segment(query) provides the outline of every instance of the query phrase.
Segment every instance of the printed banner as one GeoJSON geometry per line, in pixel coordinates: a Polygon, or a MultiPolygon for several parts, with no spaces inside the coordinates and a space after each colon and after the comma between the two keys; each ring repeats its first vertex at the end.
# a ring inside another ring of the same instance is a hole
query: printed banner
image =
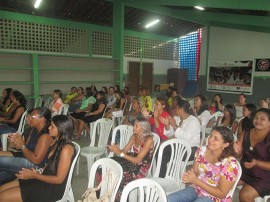
{"type": "Polygon", "coordinates": [[[262,72],[267,72],[265,71],[269,72],[270,70],[270,59],[256,59],[255,67],[255,71],[262,72]]]}
{"type": "Polygon", "coordinates": [[[253,80],[253,60],[247,60],[245,61],[210,61],[209,63],[207,83],[207,90],[210,91],[229,93],[239,93],[252,94],[253,80]]]}

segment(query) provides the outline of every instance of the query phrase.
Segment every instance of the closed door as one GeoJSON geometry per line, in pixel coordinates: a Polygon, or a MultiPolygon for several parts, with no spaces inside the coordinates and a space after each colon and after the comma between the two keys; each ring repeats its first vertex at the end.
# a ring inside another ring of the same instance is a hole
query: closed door
{"type": "Polygon", "coordinates": [[[150,95],[152,91],[152,86],[153,70],[153,63],[142,63],[142,84],[143,86],[148,88],[150,95]]]}
{"type": "Polygon", "coordinates": [[[139,75],[140,63],[138,62],[129,62],[129,66],[128,79],[128,85],[131,97],[132,96],[136,96],[138,95],[139,85],[139,75]]]}

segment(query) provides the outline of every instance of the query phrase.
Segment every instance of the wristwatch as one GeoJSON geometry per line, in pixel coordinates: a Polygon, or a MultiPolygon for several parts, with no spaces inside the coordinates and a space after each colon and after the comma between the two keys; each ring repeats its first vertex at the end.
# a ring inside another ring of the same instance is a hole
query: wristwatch
{"type": "Polygon", "coordinates": [[[122,151],[120,154],[120,157],[124,157],[124,153],[122,151]]]}
{"type": "Polygon", "coordinates": [[[21,147],[21,151],[22,150],[26,148],[26,145],[22,145],[21,147]]]}

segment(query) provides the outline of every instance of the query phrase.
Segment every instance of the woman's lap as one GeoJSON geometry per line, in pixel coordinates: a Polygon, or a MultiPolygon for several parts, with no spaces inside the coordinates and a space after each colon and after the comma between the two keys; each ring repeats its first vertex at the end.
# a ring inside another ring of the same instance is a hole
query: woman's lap
{"type": "Polygon", "coordinates": [[[194,202],[192,201],[201,202],[209,202],[213,201],[209,198],[204,196],[202,197],[198,197],[196,192],[194,188],[191,186],[188,187],[184,189],[171,194],[167,196],[167,198],[168,202],[194,202]]]}

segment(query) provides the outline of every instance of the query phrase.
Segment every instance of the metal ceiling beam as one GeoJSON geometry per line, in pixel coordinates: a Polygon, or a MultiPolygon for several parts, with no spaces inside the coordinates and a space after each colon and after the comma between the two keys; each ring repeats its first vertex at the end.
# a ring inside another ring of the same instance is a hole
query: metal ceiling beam
{"type": "Polygon", "coordinates": [[[208,8],[222,8],[226,9],[255,10],[270,11],[270,1],[268,0],[146,0],[148,1],[142,0],[135,0],[137,1],[131,0],[123,0],[123,3],[127,4],[132,3],[140,5],[159,5],[166,6],[164,5],[171,6],[185,6],[189,7],[198,6],[202,6],[208,8]]]}
{"type": "Polygon", "coordinates": [[[255,27],[257,28],[259,27],[268,29],[269,27],[270,29],[270,17],[266,16],[239,15],[235,14],[217,13],[206,12],[198,11],[191,11],[174,9],[166,8],[162,6],[147,6],[149,5],[140,6],[139,7],[137,3],[133,4],[127,4],[127,5],[151,12],[169,16],[188,21],[198,23],[204,25],[226,25],[226,27],[230,28],[234,28],[238,26],[240,27],[242,26],[246,27],[250,26],[251,30],[255,27]]]}

